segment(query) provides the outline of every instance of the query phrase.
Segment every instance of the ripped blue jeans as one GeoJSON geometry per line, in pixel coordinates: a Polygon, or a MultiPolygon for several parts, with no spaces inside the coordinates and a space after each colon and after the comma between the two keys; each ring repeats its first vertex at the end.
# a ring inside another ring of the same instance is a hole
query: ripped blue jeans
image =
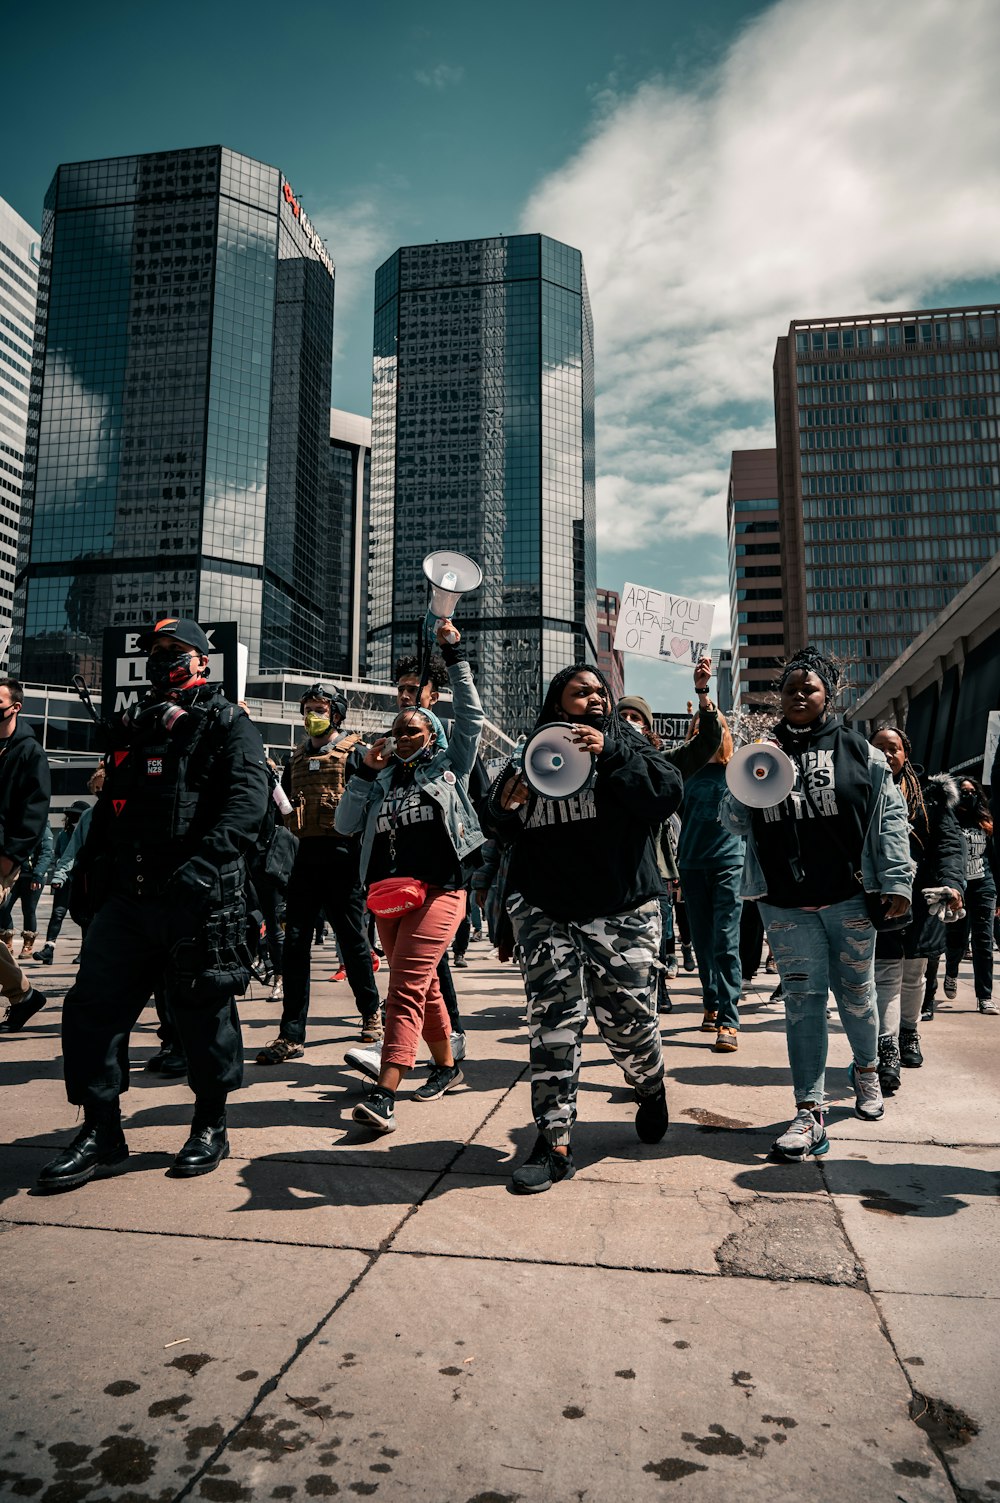
{"type": "Polygon", "coordinates": [[[775,907],[761,900],[758,906],[782,981],[786,1020],[786,1038],[796,1103],[813,1102],[818,1108],[824,1104],[825,1074],[828,1046],[826,1009],[829,990],[833,992],[855,1064],[865,1069],[876,1065],[878,1056],[878,1018],[874,981],[875,930],[867,916],[864,900],[858,896],[815,912],[775,907]]]}

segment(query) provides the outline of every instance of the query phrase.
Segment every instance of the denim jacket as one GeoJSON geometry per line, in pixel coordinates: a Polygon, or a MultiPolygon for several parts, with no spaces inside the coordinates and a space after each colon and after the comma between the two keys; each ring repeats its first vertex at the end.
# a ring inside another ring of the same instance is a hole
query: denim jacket
{"type": "MultiPolygon", "coordinates": [[[[868,755],[871,789],[865,817],[865,831],[861,859],[861,873],[864,891],[911,898],[914,865],[910,856],[909,829],[905,800],[893,780],[883,754],[869,744],[868,755]]],[[[727,791],[720,802],[719,822],[735,833],[746,835],[747,841],[740,897],[750,899],[766,899],[766,881],[756,850],[751,822],[753,811],[727,791]]]]}
{"type": "MultiPolygon", "coordinates": [[[[469,795],[469,777],[475,763],[484,716],[469,664],[464,659],[447,668],[453,696],[454,717],[449,744],[416,770],[415,782],[440,808],[446,829],[459,861],[463,861],[485,841],[469,795]]],[[[364,882],[375,836],[379,809],[392,780],[393,768],[390,763],[373,781],[355,774],[348,782],[336,809],[335,828],[340,834],[350,835],[361,831],[360,877],[364,882]]]]}

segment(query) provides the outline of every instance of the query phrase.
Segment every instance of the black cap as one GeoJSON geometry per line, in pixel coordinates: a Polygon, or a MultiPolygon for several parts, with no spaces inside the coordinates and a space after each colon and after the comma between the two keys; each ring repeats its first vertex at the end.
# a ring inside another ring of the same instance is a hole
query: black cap
{"type": "Polygon", "coordinates": [[[209,655],[212,650],[208,637],[199,625],[193,620],[178,618],[164,618],[140,634],[138,638],[139,647],[148,653],[157,637],[171,636],[205,656],[209,655]]]}
{"type": "Polygon", "coordinates": [[[81,815],[92,806],[85,800],[75,800],[64,813],[75,813],[81,815]]]}

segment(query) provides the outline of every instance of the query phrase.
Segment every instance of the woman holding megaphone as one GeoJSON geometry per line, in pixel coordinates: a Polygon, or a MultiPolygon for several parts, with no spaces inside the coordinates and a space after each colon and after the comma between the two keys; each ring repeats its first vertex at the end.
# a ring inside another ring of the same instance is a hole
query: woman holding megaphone
{"type": "Polygon", "coordinates": [[[807,648],[786,663],[780,680],[781,716],[770,736],[792,762],[791,776],[773,804],[761,807],[749,790],[743,800],[730,789],[720,803],[720,820],[729,828],[748,837],[741,896],[757,900],[782,981],[785,998],[786,1035],[796,1106],[795,1118],[772,1146],[776,1157],[790,1161],[827,1153],[829,1146],[824,1124],[825,1076],[828,1042],[826,1007],[832,989],[853,1056],[851,1075],[859,1119],[877,1121],[885,1112],[878,1074],[878,1021],[874,982],[875,929],[865,897],[888,918],[903,915],[910,905],[912,875],[905,807],[883,756],[832,712],[840,671],[823,655],[807,648]]]}
{"type": "Polygon", "coordinates": [[[660,826],[680,804],[682,777],[656,748],[620,721],[604,676],[593,666],[579,663],[559,672],[549,685],[535,731],[526,744],[521,768],[508,765],[491,788],[488,807],[502,839],[511,844],[506,899],[527,995],[533,1115],[539,1134],[531,1154],[512,1174],[512,1188],[519,1193],[539,1193],[575,1173],[570,1148],[576,1110],[582,1038],[589,1011],[637,1097],[636,1130],[642,1142],[660,1142],[668,1126],[663,1061],[653,983],[659,950],[661,881],[654,847],[660,826]]]}

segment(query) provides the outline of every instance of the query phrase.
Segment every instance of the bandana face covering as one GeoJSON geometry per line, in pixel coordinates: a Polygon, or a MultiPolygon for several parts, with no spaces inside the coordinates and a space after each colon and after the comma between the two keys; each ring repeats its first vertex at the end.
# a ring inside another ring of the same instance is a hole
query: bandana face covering
{"type": "Polygon", "coordinates": [[[305,730],[310,737],[318,738],[330,729],[331,723],[330,716],[315,712],[307,712],[304,718],[305,730]]]}
{"type": "Polygon", "coordinates": [[[161,692],[167,692],[188,687],[195,676],[193,665],[198,655],[191,649],[186,648],[171,653],[159,652],[151,654],[147,660],[146,667],[147,678],[154,689],[161,692]]]}

